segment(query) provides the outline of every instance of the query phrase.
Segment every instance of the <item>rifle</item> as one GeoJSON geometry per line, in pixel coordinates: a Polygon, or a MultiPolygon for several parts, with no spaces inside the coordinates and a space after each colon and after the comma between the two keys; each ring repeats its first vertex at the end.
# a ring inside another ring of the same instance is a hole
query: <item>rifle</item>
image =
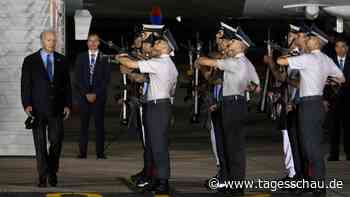
{"type": "MultiPolygon", "coordinates": [[[[260,107],[260,111],[263,112],[265,111],[266,107],[266,101],[267,95],[268,83],[270,79],[270,70],[268,65],[266,69],[265,80],[263,90],[261,103],[260,107]]],[[[272,55],[272,51],[270,37],[270,30],[271,30],[269,27],[268,32],[268,36],[267,47],[268,55],[270,56],[272,55]]]]}
{"type": "MultiPolygon", "coordinates": [[[[129,119],[128,121],[127,110],[128,95],[127,84],[127,76],[124,72],[122,75],[122,85],[123,83],[122,90],[122,103],[121,120],[121,124],[125,126],[128,125],[129,119]]],[[[121,44],[122,46],[121,51],[126,51],[125,49],[123,37],[122,35],[121,40],[121,44]]]]}
{"type": "MultiPolygon", "coordinates": [[[[112,42],[113,41],[106,41],[102,39],[100,39],[100,42],[106,45],[110,48],[115,50],[118,53],[125,53],[130,57],[136,59],[138,58],[132,53],[126,50],[126,48],[120,47],[112,42]]],[[[106,57],[113,58],[116,56],[114,55],[103,55],[106,57]]],[[[115,63],[120,63],[116,61],[115,63]]]]}
{"type": "MultiPolygon", "coordinates": [[[[265,107],[269,117],[273,120],[275,120],[280,117],[282,113],[288,113],[289,93],[287,81],[286,82],[287,78],[282,77],[279,75],[286,75],[287,72],[286,67],[279,67],[277,77],[275,71],[269,69],[269,73],[270,71],[272,75],[276,77],[275,81],[272,85],[271,90],[267,95],[266,100],[267,105],[265,107]]],[[[270,35],[268,41],[264,41],[267,45],[268,51],[268,55],[272,57],[273,50],[275,50],[279,51],[284,55],[289,54],[290,50],[286,48],[282,47],[278,44],[270,40],[270,35]]]]}
{"type": "MultiPolygon", "coordinates": [[[[126,74],[122,74],[122,98],[123,102],[121,110],[121,124],[125,126],[128,125],[127,108],[127,100],[128,96],[127,87],[127,78],[126,74]]],[[[131,53],[126,51],[125,47],[121,47],[118,46],[111,41],[108,41],[108,42],[102,39],[100,39],[101,43],[102,43],[117,51],[117,53],[127,53],[130,57],[135,58],[137,58],[131,53]]],[[[108,58],[108,62],[111,63],[115,63],[119,64],[119,62],[113,59],[115,55],[104,55],[104,57],[108,58]]],[[[123,46],[124,46],[123,37],[121,37],[121,42],[123,46]]]]}
{"type": "MultiPolygon", "coordinates": [[[[199,123],[199,69],[195,67],[194,69],[193,76],[193,96],[194,100],[193,101],[193,108],[192,123],[199,123]]],[[[196,59],[199,59],[202,48],[202,44],[199,39],[199,32],[197,32],[196,37],[196,49],[195,54],[196,52],[196,59]]],[[[192,64],[192,69],[193,67],[193,62],[192,64]]]]}
{"type": "Polygon", "coordinates": [[[287,48],[285,48],[281,46],[277,43],[273,41],[269,40],[268,41],[264,41],[264,43],[267,43],[265,44],[270,45],[271,49],[271,50],[275,50],[279,51],[284,55],[289,53],[291,51],[287,48]]]}

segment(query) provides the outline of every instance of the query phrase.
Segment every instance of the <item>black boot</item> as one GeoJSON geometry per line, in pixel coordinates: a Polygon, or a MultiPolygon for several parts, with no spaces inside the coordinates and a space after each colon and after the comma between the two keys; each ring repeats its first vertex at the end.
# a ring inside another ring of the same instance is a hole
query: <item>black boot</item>
{"type": "Polygon", "coordinates": [[[164,179],[156,179],[158,180],[153,180],[149,187],[148,186],[147,191],[150,191],[155,193],[155,195],[168,195],[169,193],[169,185],[168,180],[164,179]]]}
{"type": "Polygon", "coordinates": [[[40,176],[39,179],[38,185],[37,186],[41,188],[43,188],[47,187],[47,177],[45,176],[40,176]]]}
{"type": "Polygon", "coordinates": [[[152,182],[150,177],[142,176],[138,177],[138,178],[135,183],[136,187],[140,189],[144,189],[148,187],[151,183],[152,182]]]}
{"type": "Polygon", "coordinates": [[[53,173],[49,175],[49,177],[48,181],[50,185],[50,186],[55,187],[57,186],[57,182],[58,182],[56,173],[53,173]]]}
{"type": "Polygon", "coordinates": [[[107,158],[108,157],[104,154],[97,154],[97,158],[95,159],[100,160],[106,160],[107,158]]]}
{"type": "Polygon", "coordinates": [[[211,180],[215,179],[219,180],[219,172],[218,174],[206,180],[205,179],[204,185],[208,190],[212,190],[212,188],[210,188],[210,184],[211,180]]]}
{"type": "Polygon", "coordinates": [[[80,154],[82,153],[78,154],[76,158],[79,159],[86,159],[87,157],[87,155],[85,154],[80,154]]]}

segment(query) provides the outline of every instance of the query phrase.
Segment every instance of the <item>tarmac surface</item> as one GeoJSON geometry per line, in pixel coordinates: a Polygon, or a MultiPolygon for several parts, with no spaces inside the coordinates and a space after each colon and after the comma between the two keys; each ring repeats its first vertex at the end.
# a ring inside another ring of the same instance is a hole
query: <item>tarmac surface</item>
{"type": "MultiPolygon", "coordinates": [[[[96,160],[94,138],[93,120],[91,126],[88,159],[77,159],[79,132],[79,118],[76,112],[70,120],[65,122],[65,137],[60,165],[60,171],[58,175],[58,187],[36,188],[37,181],[36,164],[35,158],[29,157],[0,157],[0,197],[35,196],[56,197],[60,196],[69,197],[74,196],[105,197],[123,196],[127,197],[148,196],[144,194],[138,194],[131,190],[124,181],[143,167],[142,146],[135,133],[129,132],[119,124],[119,111],[114,109],[107,109],[106,116],[106,153],[108,158],[104,160],[96,160]]],[[[170,131],[171,178],[170,182],[173,192],[173,196],[193,197],[200,196],[220,196],[215,192],[204,187],[204,180],[216,174],[216,163],[211,149],[209,132],[200,125],[189,124],[190,114],[189,107],[184,104],[177,104],[174,109],[175,119],[175,125],[170,131]]],[[[247,136],[247,180],[259,180],[269,181],[285,176],[283,168],[282,157],[281,133],[276,130],[273,123],[267,119],[265,114],[255,112],[256,107],[252,107],[245,129],[247,136]]],[[[337,179],[343,183],[342,188],[334,189],[328,189],[327,196],[344,197],[350,197],[350,161],[345,161],[342,153],[340,162],[327,162],[327,176],[329,180],[337,179]]],[[[248,189],[245,196],[258,197],[273,196],[279,197],[297,196],[285,191],[278,190],[274,191],[271,184],[270,188],[256,188],[248,189]]],[[[327,136],[323,145],[323,151],[328,152],[327,136]]],[[[312,196],[310,193],[302,196],[312,196]]]]}

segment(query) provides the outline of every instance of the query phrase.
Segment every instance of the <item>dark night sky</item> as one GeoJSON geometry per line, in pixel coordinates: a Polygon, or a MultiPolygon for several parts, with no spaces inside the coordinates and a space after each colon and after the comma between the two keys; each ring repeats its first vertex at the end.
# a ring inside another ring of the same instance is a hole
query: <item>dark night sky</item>
{"type": "MultiPolygon", "coordinates": [[[[263,41],[267,40],[267,36],[268,28],[271,27],[271,39],[282,44],[287,31],[289,23],[297,24],[301,22],[296,20],[287,21],[285,20],[269,20],[249,19],[237,20],[233,19],[232,21],[223,20],[225,22],[234,26],[240,25],[243,29],[257,46],[257,47],[249,49],[248,54],[253,60],[256,59],[260,60],[265,51],[266,46],[263,41]]],[[[180,43],[187,45],[189,39],[195,45],[195,40],[196,32],[200,32],[200,40],[204,42],[206,49],[209,41],[215,39],[215,34],[220,18],[213,17],[212,19],[202,21],[187,19],[183,19],[181,23],[178,22],[174,19],[163,19],[163,24],[170,28],[179,46],[180,43]]],[[[92,25],[90,31],[97,32],[105,40],[111,40],[118,45],[120,45],[122,36],[128,43],[130,45],[133,38],[135,26],[144,23],[149,23],[148,18],[142,19],[126,19],[106,18],[93,18],[92,25]]],[[[77,53],[86,49],[85,41],[74,41],[74,22],[73,17],[68,17],[66,25],[67,25],[67,54],[70,59],[74,60],[77,53]]],[[[330,35],[335,24],[320,17],[316,22],[317,25],[329,35],[330,35]]],[[[180,48],[180,51],[177,52],[176,61],[178,63],[186,63],[187,59],[187,53],[184,48],[180,48]]],[[[105,47],[101,49],[107,53],[114,53],[105,47]]],[[[306,23],[310,23],[308,20],[306,23]]]]}

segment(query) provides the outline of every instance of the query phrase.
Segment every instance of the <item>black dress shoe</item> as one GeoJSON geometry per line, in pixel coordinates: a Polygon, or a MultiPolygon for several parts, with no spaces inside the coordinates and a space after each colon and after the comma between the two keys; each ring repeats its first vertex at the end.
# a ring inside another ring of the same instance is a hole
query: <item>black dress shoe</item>
{"type": "Polygon", "coordinates": [[[350,161],[350,155],[347,155],[346,158],[347,161],[350,161]]]}
{"type": "Polygon", "coordinates": [[[145,189],[150,185],[152,181],[151,182],[151,178],[144,176],[140,176],[142,177],[138,177],[138,178],[135,182],[136,187],[140,189],[145,189]]]}
{"type": "Polygon", "coordinates": [[[108,158],[104,155],[97,155],[97,160],[104,160],[108,158]]]}
{"type": "Polygon", "coordinates": [[[168,195],[170,194],[169,187],[168,183],[164,184],[159,184],[154,190],[155,195],[168,195]]]}
{"type": "Polygon", "coordinates": [[[155,193],[155,195],[168,195],[169,193],[169,185],[168,180],[154,180],[147,186],[146,191],[150,191],[155,193]]]}
{"type": "Polygon", "coordinates": [[[206,180],[205,179],[204,185],[208,190],[212,190],[212,187],[211,189],[210,184],[211,180],[215,179],[219,180],[219,175],[218,174],[214,176],[206,180]]]}
{"type": "Polygon", "coordinates": [[[39,182],[37,186],[41,188],[43,188],[47,187],[47,178],[45,177],[40,177],[39,180],[39,182]]]}
{"type": "Polygon", "coordinates": [[[328,158],[328,161],[339,161],[339,156],[330,155],[328,158]]]}
{"type": "Polygon", "coordinates": [[[79,159],[86,159],[87,157],[87,156],[82,154],[78,154],[77,157],[79,159]]]}
{"type": "Polygon", "coordinates": [[[58,183],[57,179],[57,175],[55,174],[51,174],[49,177],[48,181],[50,185],[50,186],[55,187],[57,186],[57,181],[58,183]]]}
{"type": "Polygon", "coordinates": [[[37,187],[38,186],[40,188],[46,188],[47,187],[47,183],[38,183],[37,187]]]}

